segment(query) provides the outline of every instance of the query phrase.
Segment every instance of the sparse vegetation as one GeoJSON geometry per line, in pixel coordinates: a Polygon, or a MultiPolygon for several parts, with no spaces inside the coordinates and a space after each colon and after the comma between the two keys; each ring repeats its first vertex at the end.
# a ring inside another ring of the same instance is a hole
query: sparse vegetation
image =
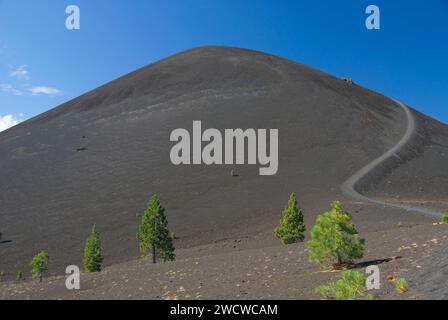
{"type": "Polygon", "coordinates": [[[366,279],[363,273],[352,271],[346,271],[341,273],[341,279],[327,285],[316,288],[315,292],[320,298],[324,299],[347,300],[372,300],[373,296],[369,294],[366,294],[366,279]]]}
{"type": "Polygon", "coordinates": [[[445,214],[441,217],[440,224],[448,224],[448,213],[445,214]]]}
{"type": "Polygon", "coordinates": [[[361,239],[354,225],[351,221],[351,217],[349,213],[342,210],[341,204],[338,200],[331,204],[331,210],[318,216],[315,225],[311,231],[311,239],[308,243],[309,255],[310,260],[319,263],[324,267],[329,264],[333,266],[333,268],[337,269],[352,263],[354,259],[362,258],[364,253],[364,239],[361,239]]]}
{"type": "Polygon", "coordinates": [[[23,278],[23,273],[20,271],[19,270],[16,274],[16,279],[17,281],[21,281],[23,278]]]}
{"type": "Polygon", "coordinates": [[[285,245],[303,241],[304,239],[304,233],[306,229],[302,210],[298,206],[295,194],[293,192],[290,196],[287,207],[284,209],[282,218],[281,218],[279,226],[275,230],[275,234],[281,241],[285,245]]]}
{"type": "Polygon", "coordinates": [[[137,238],[139,241],[140,252],[144,255],[146,255],[150,249],[153,260],[153,263],[156,263],[157,257],[161,257],[165,261],[173,261],[175,258],[175,250],[173,244],[173,240],[167,227],[168,223],[165,214],[165,210],[161,205],[158,198],[155,194],[148,202],[148,206],[143,215],[141,223],[138,231],[137,238]]]}
{"type": "Polygon", "coordinates": [[[236,169],[232,169],[230,172],[231,177],[238,177],[238,175],[235,170],[236,169]]]}
{"type": "Polygon", "coordinates": [[[403,278],[400,278],[395,281],[395,288],[398,293],[404,293],[410,290],[410,287],[407,281],[403,278]]]}
{"type": "Polygon", "coordinates": [[[43,251],[34,256],[30,263],[31,273],[32,277],[35,278],[39,278],[39,282],[42,282],[42,278],[44,274],[45,273],[46,273],[48,269],[49,259],[49,255],[44,251],[43,251]]]}
{"type": "Polygon", "coordinates": [[[102,253],[100,238],[99,234],[97,231],[95,223],[92,228],[91,232],[86,241],[86,245],[85,246],[83,263],[85,271],[89,273],[92,272],[101,272],[101,265],[103,260],[102,253]]]}

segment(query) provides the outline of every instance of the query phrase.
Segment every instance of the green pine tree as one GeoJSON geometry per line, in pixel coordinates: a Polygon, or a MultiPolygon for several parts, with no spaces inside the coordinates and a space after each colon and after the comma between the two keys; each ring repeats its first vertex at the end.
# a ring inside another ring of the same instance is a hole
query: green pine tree
{"type": "Polygon", "coordinates": [[[155,194],[148,202],[148,206],[143,215],[141,223],[138,231],[137,238],[139,241],[140,252],[144,255],[146,255],[150,249],[153,260],[153,263],[156,263],[157,257],[161,257],[165,261],[173,261],[175,258],[175,250],[173,244],[173,240],[168,229],[168,223],[165,214],[165,210],[161,205],[158,198],[155,194]]]}
{"type": "Polygon", "coordinates": [[[84,253],[84,257],[83,262],[85,271],[90,273],[91,272],[101,272],[101,264],[103,260],[99,233],[98,233],[96,228],[96,224],[94,224],[91,232],[86,241],[84,253]]]}
{"type": "Polygon", "coordinates": [[[48,268],[49,260],[49,255],[45,252],[43,251],[34,256],[30,263],[31,273],[32,277],[35,278],[39,278],[39,281],[42,282],[42,278],[44,273],[47,272],[48,268]]]}
{"type": "Polygon", "coordinates": [[[448,213],[447,213],[443,215],[442,215],[441,219],[440,224],[448,224],[448,213]]]}
{"type": "Polygon", "coordinates": [[[304,233],[306,229],[302,210],[298,206],[295,194],[293,192],[289,199],[287,207],[284,209],[282,218],[281,218],[279,226],[275,230],[275,235],[280,239],[282,243],[286,245],[294,243],[304,241],[304,233]]]}
{"type": "Polygon", "coordinates": [[[348,270],[341,273],[341,278],[338,280],[327,285],[321,286],[316,288],[315,292],[320,298],[324,299],[347,300],[373,300],[373,296],[366,293],[366,278],[364,274],[360,272],[348,270]]]}
{"type": "Polygon", "coordinates": [[[341,204],[338,200],[331,204],[331,210],[318,216],[315,225],[311,231],[311,239],[308,243],[309,255],[310,260],[320,263],[323,266],[329,263],[333,265],[333,267],[338,268],[346,264],[351,264],[353,259],[362,258],[364,253],[364,239],[361,239],[354,225],[351,221],[351,217],[349,213],[342,210],[341,204]]]}

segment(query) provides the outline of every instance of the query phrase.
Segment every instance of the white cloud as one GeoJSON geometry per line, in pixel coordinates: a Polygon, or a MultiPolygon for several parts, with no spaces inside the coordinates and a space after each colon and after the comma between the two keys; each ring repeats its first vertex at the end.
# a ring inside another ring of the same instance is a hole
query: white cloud
{"type": "Polygon", "coordinates": [[[9,84],[0,84],[0,91],[7,93],[9,93],[15,95],[15,96],[19,96],[23,95],[22,91],[16,88],[9,84]]]}
{"type": "Polygon", "coordinates": [[[61,93],[61,92],[59,89],[51,87],[41,86],[38,86],[28,89],[31,94],[34,95],[55,95],[61,93]]]}
{"type": "Polygon", "coordinates": [[[28,70],[27,71],[28,66],[27,65],[23,65],[13,70],[10,74],[10,76],[18,79],[19,80],[29,80],[30,78],[28,70]]]}
{"type": "Polygon", "coordinates": [[[13,117],[15,116],[11,115],[6,115],[4,116],[0,116],[0,132],[5,130],[20,123],[22,121],[13,117]]]}

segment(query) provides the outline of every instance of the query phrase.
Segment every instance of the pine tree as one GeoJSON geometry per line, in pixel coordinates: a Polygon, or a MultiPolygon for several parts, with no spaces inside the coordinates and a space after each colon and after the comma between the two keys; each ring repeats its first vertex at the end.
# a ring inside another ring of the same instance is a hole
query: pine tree
{"type": "Polygon", "coordinates": [[[443,215],[442,216],[440,222],[440,224],[448,224],[448,213],[447,213],[443,215]]]}
{"type": "Polygon", "coordinates": [[[153,260],[153,263],[156,263],[157,257],[161,257],[165,261],[173,261],[175,258],[175,250],[173,244],[173,240],[168,229],[168,223],[165,214],[165,210],[161,205],[158,198],[155,194],[148,202],[148,206],[143,215],[141,223],[138,231],[137,238],[139,241],[140,252],[144,255],[146,255],[150,249],[153,260]]]}
{"type": "Polygon", "coordinates": [[[341,278],[338,280],[327,285],[321,286],[315,289],[315,293],[323,299],[348,300],[373,300],[373,296],[366,293],[366,279],[365,275],[361,272],[353,271],[349,270],[341,273],[341,278]]]}
{"type": "Polygon", "coordinates": [[[331,263],[333,267],[338,268],[346,264],[351,264],[353,259],[362,258],[364,253],[364,239],[361,239],[354,225],[351,221],[351,215],[347,212],[343,211],[339,201],[336,201],[331,204],[331,210],[318,216],[315,225],[311,231],[311,239],[308,243],[309,257],[311,261],[319,262],[322,266],[327,263],[331,263]]]}
{"type": "Polygon", "coordinates": [[[101,272],[101,264],[103,260],[99,233],[98,233],[96,228],[96,224],[94,224],[91,232],[86,241],[84,253],[84,258],[83,262],[85,271],[88,272],[101,272]]]}
{"type": "Polygon", "coordinates": [[[43,251],[34,256],[30,263],[31,273],[32,277],[35,278],[39,278],[39,281],[42,282],[42,278],[44,273],[48,270],[49,259],[49,255],[45,252],[43,251]]]}
{"type": "Polygon", "coordinates": [[[286,245],[294,243],[304,241],[304,233],[306,229],[302,210],[298,206],[295,194],[293,192],[289,199],[287,207],[284,209],[282,218],[281,218],[279,226],[275,230],[275,235],[286,245]]]}

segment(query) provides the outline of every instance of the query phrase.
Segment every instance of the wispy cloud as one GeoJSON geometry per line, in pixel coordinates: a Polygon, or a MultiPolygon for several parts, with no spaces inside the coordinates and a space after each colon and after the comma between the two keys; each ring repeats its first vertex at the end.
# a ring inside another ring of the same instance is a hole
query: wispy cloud
{"type": "Polygon", "coordinates": [[[16,88],[10,84],[0,84],[0,91],[7,93],[12,94],[16,96],[22,96],[23,94],[24,93],[20,90],[16,88]]]}
{"type": "Polygon", "coordinates": [[[20,123],[21,121],[20,119],[16,119],[13,115],[9,114],[10,115],[0,116],[0,132],[10,128],[20,123]]]}
{"type": "MultiPolygon", "coordinates": [[[[28,70],[28,65],[24,64],[18,67],[16,67],[9,65],[8,66],[11,70],[9,74],[10,77],[20,81],[20,82],[15,81],[11,82],[14,84],[6,83],[0,84],[0,92],[11,94],[17,96],[29,95],[36,96],[41,96],[45,95],[50,96],[64,93],[60,89],[53,87],[38,85],[31,86],[28,81],[31,79],[30,74],[28,70]]],[[[3,47],[0,46],[0,55],[3,49],[3,47]]]]}
{"type": "Polygon", "coordinates": [[[10,76],[15,78],[19,80],[25,80],[25,81],[30,79],[30,76],[28,70],[27,71],[28,66],[26,65],[21,65],[20,67],[16,68],[12,71],[11,70],[10,76]]]}
{"type": "MultiPolygon", "coordinates": [[[[27,89],[26,88],[27,92],[25,92],[34,96],[45,95],[57,95],[62,93],[62,91],[58,89],[53,87],[43,86],[35,86],[27,89]]],[[[17,88],[10,84],[0,84],[0,92],[11,94],[16,96],[20,96],[25,95],[23,91],[17,88]]]]}
{"type": "Polygon", "coordinates": [[[44,86],[34,86],[36,87],[29,88],[28,91],[33,95],[56,95],[62,93],[62,91],[56,88],[44,86]]]}

